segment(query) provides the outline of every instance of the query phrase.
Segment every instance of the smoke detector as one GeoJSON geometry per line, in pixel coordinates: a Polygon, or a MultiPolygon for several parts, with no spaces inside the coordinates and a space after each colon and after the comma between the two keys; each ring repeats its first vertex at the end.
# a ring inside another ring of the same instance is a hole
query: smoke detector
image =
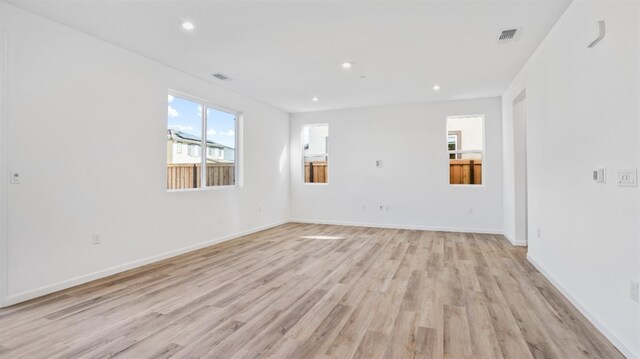
{"type": "Polygon", "coordinates": [[[519,28],[510,28],[512,29],[508,29],[502,30],[499,36],[498,41],[500,43],[506,43],[516,41],[519,36],[521,29],[519,28]]]}
{"type": "Polygon", "coordinates": [[[222,73],[216,73],[212,75],[212,76],[220,80],[225,81],[231,81],[232,79],[228,76],[222,73]]]}

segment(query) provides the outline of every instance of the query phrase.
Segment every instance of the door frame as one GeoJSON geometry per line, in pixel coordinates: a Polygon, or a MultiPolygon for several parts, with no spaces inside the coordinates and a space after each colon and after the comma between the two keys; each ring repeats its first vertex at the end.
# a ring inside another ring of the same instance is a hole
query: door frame
{"type": "Polygon", "coordinates": [[[514,147],[513,146],[514,156],[514,241],[519,245],[528,246],[529,232],[528,224],[529,220],[528,193],[528,136],[527,121],[526,104],[527,96],[525,87],[514,99],[512,103],[513,129],[514,147]],[[517,169],[519,168],[518,161],[522,161],[522,165],[524,170],[523,177],[519,178],[517,169]],[[522,119],[516,118],[516,106],[522,105],[522,119]],[[523,140],[522,152],[520,156],[517,150],[519,147],[517,143],[521,137],[523,140]],[[520,215],[524,218],[523,228],[518,226],[520,215]],[[523,235],[525,238],[518,238],[523,235]],[[517,123],[522,120],[522,124],[517,123]],[[518,132],[521,129],[523,133],[518,132]],[[520,204],[519,198],[522,198],[520,204]],[[521,209],[524,213],[519,212],[521,209]]]}
{"type": "Polygon", "coordinates": [[[8,147],[7,142],[8,138],[7,103],[7,66],[8,40],[7,33],[0,29],[0,307],[6,306],[7,290],[8,270],[7,259],[7,219],[8,207],[7,203],[9,175],[8,170],[8,147]]]}

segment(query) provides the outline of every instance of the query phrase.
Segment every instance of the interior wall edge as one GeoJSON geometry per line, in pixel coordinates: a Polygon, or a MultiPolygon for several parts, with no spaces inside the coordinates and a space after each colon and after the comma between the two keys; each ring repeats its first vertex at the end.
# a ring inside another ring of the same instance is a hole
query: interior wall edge
{"type": "Polygon", "coordinates": [[[601,323],[560,283],[547,271],[544,268],[530,253],[527,253],[527,259],[551,284],[592,324],[621,352],[629,359],[638,359],[638,357],[628,348],[612,333],[601,323]]]}
{"type": "Polygon", "coordinates": [[[0,269],[0,307],[6,304],[7,282],[7,247],[6,243],[7,233],[7,203],[8,169],[7,165],[8,161],[7,130],[7,103],[6,99],[7,87],[7,67],[6,63],[7,43],[7,33],[0,28],[0,174],[0,269]]]}

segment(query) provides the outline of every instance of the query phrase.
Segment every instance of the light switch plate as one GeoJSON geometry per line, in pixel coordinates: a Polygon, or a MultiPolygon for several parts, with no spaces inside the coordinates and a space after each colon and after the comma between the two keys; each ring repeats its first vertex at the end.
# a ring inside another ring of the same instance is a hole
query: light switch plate
{"type": "Polygon", "coordinates": [[[13,184],[20,184],[21,182],[21,176],[20,172],[15,171],[10,173],[10,183],[13,184]]]}
{"type": "Polygon", "coordinates": [[[637,169],[624,169],[618,171],[617,182],[618,186],[627,187],[637,187],[637,169]]]}

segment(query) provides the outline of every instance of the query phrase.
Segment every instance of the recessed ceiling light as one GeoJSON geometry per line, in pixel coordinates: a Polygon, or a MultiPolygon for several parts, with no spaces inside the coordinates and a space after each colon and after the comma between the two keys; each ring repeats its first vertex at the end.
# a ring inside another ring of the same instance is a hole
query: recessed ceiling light
{"type": "Polygon", "coordinates": [[[188,21],[184,21],[181,26],[185,30],[190,31],[194,30],[195,27],[193,23],[188,21]]]}
{"type": "Polygon", "coordinates": [[[317,97],[313,97],[311,100],[314,102],[318,102],[319,100],[319,98],[317,97]]]}
{"type": "Polygon", "coordinates": [[[343,62],[341,66],[343,66],[341,67],[345,69],[349,69],[354,65],[350,62],[343,62]]]}
{"type": "Polygon", "coordinates": [[[435,91],[439,91],[441,88],[441,86],[437,84],[433,86],[433,90],[435,91]]]}

